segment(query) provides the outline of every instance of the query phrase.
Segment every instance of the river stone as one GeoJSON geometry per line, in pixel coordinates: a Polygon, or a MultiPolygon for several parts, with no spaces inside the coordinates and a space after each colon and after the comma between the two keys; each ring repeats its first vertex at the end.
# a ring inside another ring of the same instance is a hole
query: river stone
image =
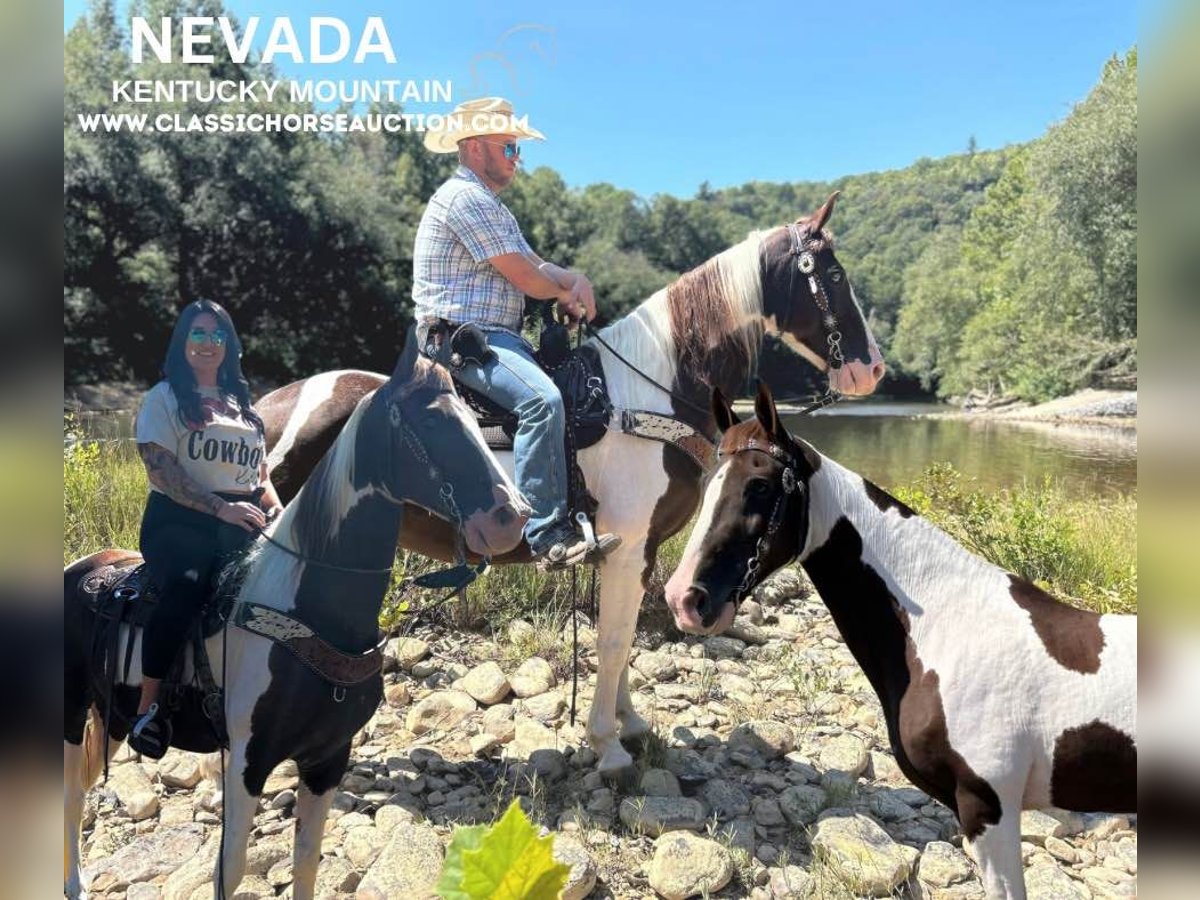
{"type": "Polygon", "coordinates": [[[514,723],[514,740],[509,744],[508,753],[509,757],[526,758],[539,749],[557,749],[557,737],[554,731],[539,722],[522,716],[516,719],[514,723]]]}
{"type": "Polygon", "coordinates": [[[348,860],[339,857],[325,856],[320,861],[317,874],[314,893],[316,897],[323,898],[333,895],[348,893],[355,890],[361,878],[360,874],[348,860]]]}
{"type": "Polygon", "coordinates": [[[1073,846],[1060,838],[1052,836],[1045,837],[1044,846],[1047,852],[1052,856],[1061,861],[1070,864],[1075,864],[1078,860],[1078,854],[1073,846]]]}
{"type": "Polygon", "coordinates": [[[1039,846],[1043,846],[1047,837],[1063,837],[1067,832],[1067,827],[1058,819],[1040,810],[1026,810],[1021,813],[1020,820],[1021,839],[1039,846]]]}
{"type": "Polygon", "coordinates": [[[395,665],[404,670],[408,671],[429,653],[429,645],[424,641],[411,637],[398,637],[388,641],[385,647],[385,656],[394,661],[395,665]]]}
{"type": "Polygon", "coordinates": [[[949,843],[941,841],[927,843],[918,863],[917,877],[925,885],[937,888],[945,888],[965,881],[972,876],[973,870],[970,861],[964,853],[949,843]]]}
{"type": "Polygon", "coordinates": [[[730,734],[728,740],[729,751],[749,751],[757,754],[768,760],[778,758],[792,751],[795,740],[792,729],[784,724],[768,720],[757,720],[738,725],[730,734]]]}
{"type": "Polygon", "coordinates": [[[681,900],[700,895],[708,896],[722,889],[732,878],[734,868],[730,852],[717,842],[681,831],[660,837],[655,842],[655,853],[649,869],[649,881],[652,888],[666,900],[681,900]]]}
{"type": "Polygon", "coordinates": [[[387,836],[382,833],[373,825],[360,825],[349,829],[342,840],[342,853],[353,865],[356,869],[365,870],[373,863],[383,849],[387,842],[387,836]]]}
{"type": "Polygon", "coordinates": [[[750,811],[750,797],[740,786],[720,778],[706,783],[701,791],[703,799],[708,805],[719,821],[724,821],[742,816],[748,815],[750,811]]]}
{"type": "Polygon", "coordinates": [[[869,755],[866,747],[861,739],[851,733],[842,733],[825,744],[821,749],[817,760],[819,765],[827,771],[841,771],[856,779],[863,774],[869,762],[869,755]]]}
{"type": "Polygon", "coordinates": [[[765,797],[758,797],[753,800],[753,819],[756,824],[765,827],[777,827],[786,823],[779,803],[776,799],[765,797]]]}
{"type": "Polygon", "coordinates": [[[625,799],[621,804],[619,814],[621,821],[631,830],[644,832],[652,836],[657,836],[669,831],[682,830],[696,831],[703,827],[706,819],[705,807],[697,800],[679,797],[638,797],[625,799]]]}
{"type": "Polygon", "coordinates": [[[682,793],[678,780],[673,773],[665,769],[654,768],[646,770],[640,781],[640,790],[643,795],[649,796],[672,797],[680,797],[682,793]]]}
{"type": "Polygon", "coordinates": [[[497,663],[492,660],[476,666],[468,671],[461,681],[462,689],[480,703],[489,706],[500,702],[510,693],[510,686],[507,678],[497,663]]]}
{"type": "Polygon", "coordinates": [[[747,617],[738,615],[725,633],[729,636],[742,641],[747,644],[763,645],[768,642],[770,636],[764,628],[750,621],[747,617]]]}
{"type": "Polygon", "coordinates": [[[357,897],[367,900],[399,898],[424,898],[432,895],[442,868],[444,851],[438,835],[431,827],[419,825],[400,825],[394,829],[388,842],[364,876],[358,888],[357,897]]]}
{"type": "Polygon", "coordinates": [[[403,682],[389,683],[385,686],[384,693],[385,699],[389,706],[398,708],[406,706],[411,702],[411,693],[408,684],[403,682]]]}
{"type": "Polygon", "coordinates": [[[764,614],[762,606],[756,601],[751,599],[747,599],[742,602],[739,611],[739,617],[744,617],[749,622],[754,625],[762,625],[764,622],[764,614]]]}
{"type": "Polygon", "coordinates": [[[96,888],[105,883],[107,891],[169,875],[193,857],[204,843],[205,829],[197,823],[170,828],[159,828],[145,836],[138,837],[109,856],[88,867],[85,871],[87,878],[96,888]]]}
{"type": "Polygon", "coordinates": [[[189,790],[195,787],[203,778],[199,758],[194,754],[172,750],[158,763],[158,773],[161,781],[166,787],[189,790]]]}
{"type": "Polygon", "coordinates": [[[570,871],[566,884],[559,895],[559,900],[581,900],[593,891],[597,878],[597,868],[588,851],[575,838],[559,833],[554,835],[553,856],[556,861],[570,867],[570,871]]]}
{"type": "Polygon", "coordinates": [[[711,659],[740,659],[743,655],[746,646],[743,641],[725,636],[713,636],[706,638],[703,642],[707,656],[711,659]]]}
{"type": "MultiPolygon", "coordinates": [[[[202,847],[168,877],[162,888],[162,900],[189,900],[193,897],[211,898],[213,876],[220,844],[220,829],[214,829],[202,847]]],[[[277,863],[291,855],[292,840],[281,836],[275,839],[252,841],[248,847],[246,861],[246,877],[265,878],[269,870],[277,863]]],[[[268,883],[266,895],[273,893],[268,883]]]]}
{"type": "Polygon", "coordinates": [[[509,680],[514,694],[519,698],[527,698],[546,692],[556,685],[556,681],[553,670],[549,663],[538,657],[533,657],[523,662],[509,680]]]}
{"type": "Polygon", "coordinates": [[[816,821],[827,800],[826,792],[820,787],[805,784],[787,788],[778,797],[779,806],[785,818],[794,826],[808,825],[816,821]]]}
{"type": "Polygon", "coordinates": [[[414,824],[416,818],[411,810],[392,802],[384,805],[376,811],[374,819],[375,828],[386,838],[390,836],[391,831],[402,825],[414,824]]]}
{"type": "Polygon", "coordinates": [[[566,703],[561,693],[555,690],[551,690],[544,693],[522,700],[520,704],[522,711],[538,721],[548,725],[555,722],[566,707],[566,703]]]}
{"type": "Polygon", "coordinates": [[[441,691],[431,694],[419,702],[409,710],[406,721],[406,728],[416,736],[435,730],[450,730],[459,724],[476,710],[476,702],[470,694],[460,691],[441,691]]]}
{"type": "Polygon", "coordinates": [[[770,870],[769,890],[772,900],[804,900],[808,895],[811,877],[804,869],[794,865],[790,865],[780,868],[774,868],[770,870]]]}
{"type": "Polygon", "coordinates": [[[289,759],[282,762],[275,768],[264,784],[263,795],[272,796],[284,790],[290,789],[294,790],[298,788],[299,784],[298,768],[294,760],[289,759]]]}
{"type": "Polygon", "coordinates": [[[136,822],[155,816],[159,809],[159,799],[145,770],[138,763],[126,763],[112,769],[107,787],[116,794],[131,819],[136,822]]]}
{"type": "Polygon", "coordinates": [[[914,818],[917,814],[913,808],[895,796],[893,792],[886,790],[880,790],[871,795],[869,803],[871,813],[884,822],[902,822],[914,818]]]}
{"type": "Polygon", "coordinates": [[[552,748],[543,748],[532,751],[529,755],[529,766],[543,781],[556,782],[566,777],[568,770],[568,766],[565,756],[560,750],[552,748]]]}
{"type": "Polygon", "coordinates": [[[651,681],[669,681],[678,676],[678,669],[674,660],[668,654],[657,652],[645,652],[639,654],[632,664],[633,668],[651,681]]]}
{"type": "Polygon", "coordinates": [[[1027,895],[1027,900],[1083,900],[1089,896],[1086,890],[1055,864],[1044,864],[1028,867],[1024,873],[1027,895]]]}
{"type": "Polygon", "coordinates": [[[511,704],[498,704],[485,710],[482,716],[482,727],[485,732],[492,735],[501,743],[507,743],[513,740],[515,734],[514,709],[511,704]]]}
{"type": "Polygon", "coordinates": [[[831,811],[819,819],[812,842],[814,852],[831,861],[838,869],[846,886],[856,893],[874,897],[887,897],[908,878],[919,853],[915,849],[898,844],[872,819],[842,809],[831,811]]]}
{"type": "Polygon", "coordinates": [[[1129,873],[1107,866],[1084,868],[1081,873],[1085,883],[1092,893],[1093,900],[1110,900],[1110,898],[1137,897],[1137,879],[1129,873]]]}
{"type": "Polygon", "coordinates": [[[721,691],[725,697],[740,697],[751,700],[757,692],[757,685],[747,677],[734,673],[723,673],[719,676],[718,683],[721,691]]]}

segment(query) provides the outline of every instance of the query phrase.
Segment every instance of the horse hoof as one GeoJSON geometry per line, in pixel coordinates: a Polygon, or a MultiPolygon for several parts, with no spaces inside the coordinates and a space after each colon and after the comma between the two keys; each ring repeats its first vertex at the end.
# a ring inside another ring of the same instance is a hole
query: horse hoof
{"type": "Polygon", "coordinates": [[[601,770],[600,774],[605,782],[622,794],[630,794],[637,790],[639,783],[638,771],[635,765],[630,764],[625,766],[606,770],[601,770]]]}

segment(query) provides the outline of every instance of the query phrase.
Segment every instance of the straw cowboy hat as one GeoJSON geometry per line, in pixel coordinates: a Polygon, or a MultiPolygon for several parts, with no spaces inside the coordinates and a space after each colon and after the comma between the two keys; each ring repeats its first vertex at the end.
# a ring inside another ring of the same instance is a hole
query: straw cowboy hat
{"type": "Polygon", "coordinates": [[[545,140],[544,134],[529,126],[525,117],[515,115],[511,103],[503,98],[487,97],[462,102],[445,117],[445,125],[442,129],[426,131],[423,140],[425,148],[435,153],[447,153],[456,152],[458,143],[466,138],[498,134],[510,134],[522,139],[545,140]]]}

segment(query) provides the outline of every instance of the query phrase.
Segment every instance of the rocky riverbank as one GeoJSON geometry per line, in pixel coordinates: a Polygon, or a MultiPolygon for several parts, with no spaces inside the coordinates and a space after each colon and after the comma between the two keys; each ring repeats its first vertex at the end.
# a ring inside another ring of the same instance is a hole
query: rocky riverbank
{"type": "Polygon", "coordinates": [[[975,397],[960,398],[961,409],[954,412],[935,414],[941,416],[972,418],[982,418],[1056,425],[1097,426],[1136,430],[1137,414],[1137,390],[1107,390],[1089,389],[1039,404],[1030,404],[1014,400],[997,400],[993,398],[975,397]]]}
{"type": "MultiPolygon", "coordinates": [[[[656,725],[633,772],[621,783],[608,783],[593,770],[596,755],[583,744],[583,719],[569,724],[570,674],[561,655],[507,663],[537,629],[519,620],[496,636],[432,631],[389,643],[386,702],[359,736],[327,826],[317,896],[342,900],[408,900],[429,896],[454,825],[492,820],[517,796],[535,821],[556,833],[556,854],[573,867],[565,898],[838,898],[892,896],[952,900],[984,896],[950,811],[907,783],[890,754],[879,704],[822,606],[799,573],[787,569],[759,589],[728,636],[661,642],[640,631],[630,681],[638,710],[656,725]]],[[[123,748],[107,783],[89,794],[83,851],[95,898],[206,900],[219,836],[220,793],[202,777],[202,759],[174,751],[158,764],[140,762],[123,748]]],[[[1022,849],[1031,900],[1136,896],[1137,832],[1129,817],[1037,812],[1022,818],[1022,849]]],[[[255,823],[247,876],[234,900],[290,896],[292,817],[297,781],[293,770],[282,767],[269,779],[255,823]]],[[[594,684],[594,633],[581,626],[580,710],[586,712],[594,684]]],[[[557,644],[570,648],[569,626],[557,644]]]]}

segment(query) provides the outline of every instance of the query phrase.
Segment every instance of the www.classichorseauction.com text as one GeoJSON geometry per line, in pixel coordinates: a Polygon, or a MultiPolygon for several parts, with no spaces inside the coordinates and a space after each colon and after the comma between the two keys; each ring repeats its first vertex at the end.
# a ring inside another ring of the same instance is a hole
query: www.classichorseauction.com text
{"type": "MultiPolygon", "coordinates": [[[[255,111],[252,106],[271,103],[356,105],[361,104],[450,104],[454,96],[450,80],[428,79],[339,80],[323,79],[296,80],[282,79],[127,79],[114,80],[111,84],[111,103],[132,106],[130,112],[92,111],[78,113],[78,125],[83,132],[186,132],[213,133],[297,131],[327,132],[457,130],[497,124],[466,121],[463,117],[392,109],[380,112],[328,111],[282,112],[275,109],[255,111]],[[199,103],[228,107],[211,112],[144,112],[146,105],[199,103]]],[[[222,56],[237,64],[247,63],[256,49],[259,63],[287,60],[301,64],[329,64],[396,63],[396,55],[382,17],[368,17],[357,35],[342,19],[326,16],[312,17],[299,32],[289,17],[274,18],[268,27],[257,17],[249,17],[240,35],[227,17],[189,16],[156,20],[132,17],[130,56],[135,65],[155,61],[159,63],[210,64],[222,56]]],[[[505,117],[507,126],[528,125],[518,117],[505,117]]]]}

